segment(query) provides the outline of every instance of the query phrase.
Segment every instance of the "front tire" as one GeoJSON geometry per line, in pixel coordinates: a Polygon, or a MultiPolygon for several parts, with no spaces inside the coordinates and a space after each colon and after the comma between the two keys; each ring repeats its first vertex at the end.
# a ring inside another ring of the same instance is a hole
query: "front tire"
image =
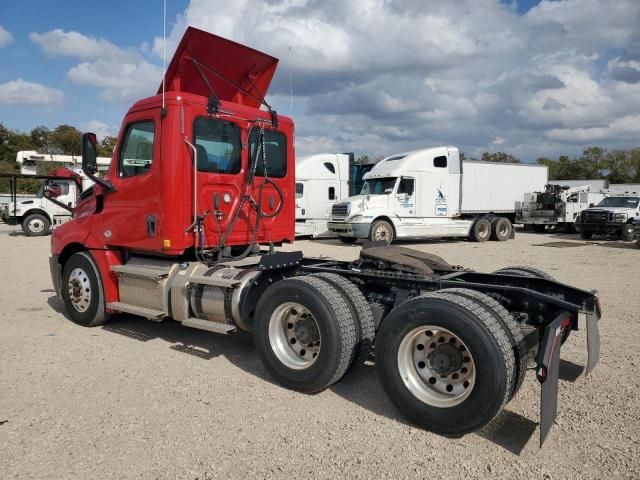
{"type": "Polygon", "coordinates": [[[45,216],[41,214],[31,214],[24,218],[21,226],[26,236],[43,236],[48,234],[50,227],[50,223],[49,219],[45,216]]]}
{"type": "Polygon", "coordinates": [[[376,344],[376,360],[382,385],[391,400],[410,420],[426,429],[440,434],[454,436],[478,430],[491,421],[501,410],[513,389],[514,373],[514,358],[506,332],[497,320],[485,310],[470,300],[443,293],[433,293],[406,301],[391,312],[380,328],[376,344]]]}
{"type": "Polygon", "coordinates": [[[105,302],[102,284],[97,266],[88,252],[80,252],[71,256],[64,265],[61,286],[62,297],[69,317],[75,323],[82,326],[93,327],[104,324],[110,316],[105,310],[105,302]]]}
{"type": "Polygon", "coordinates": [[[633,241],[635,238],[635,229],[633,224],[625,224],[622,228],[621,234],[620,236],[621,240],[626,241],[633,241]]]}
{"type": "Polygon", "coordinates": [[[339,380],[345,374],[353,359],[358,340],[356,323],[348,304],[339,290],[322,279],[313,277],[301,277],[278,281],[267,289],[258,302],[254,327],[254,339],[259,356],[266,369],[277,382],[286,387],[306,393],[313,393],[323,390],[339,380]]]}
{"type": "Polygon", "coordinates": [[[370,230],[369,239],[371,241],[385,241],[387,245],[393,242],[395,235],[393,227],[390,223],[384,220],[376,220],[372,225],[370,230]]]}

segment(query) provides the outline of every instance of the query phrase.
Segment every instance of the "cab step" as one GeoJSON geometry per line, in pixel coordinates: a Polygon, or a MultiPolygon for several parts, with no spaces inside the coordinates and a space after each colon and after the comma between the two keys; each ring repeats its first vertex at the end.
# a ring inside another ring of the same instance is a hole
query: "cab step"
{"type": "Polygon", "coordinates": [[[146,308],[121,302],[110,302],[106,304],[107,308],[115,310],[120,312],[132,314],[147,318],[148,319],[154,321],[160,321],[167,315],[163,311],[146,308]]]}
{"type": "Polygon", "coordinates": [[[233,325],[225,324],[192,317],[180,322],[183,326],[209,331],[215,333],[225,334],[230,333],[237,331],[237,327],[233,325]]]}

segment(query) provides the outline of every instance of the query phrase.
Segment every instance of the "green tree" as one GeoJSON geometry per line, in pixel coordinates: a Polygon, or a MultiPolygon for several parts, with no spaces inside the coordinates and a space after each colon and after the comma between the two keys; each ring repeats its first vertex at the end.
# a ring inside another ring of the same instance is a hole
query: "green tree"
{"type": "Polygon", "coordinates": [[[115,146],[117,140],[116,137],[110,136],[105,136],[101,141],[98,146],[98,156],[107,157],[112,157],[115,146]]]}
{"type": "Polygon", "coordinates": [[[69,125],[63,124],[54,129],[51,134],[51,142],[57,153],[69,155],[81,155],[81,143],[82,133],[76,128],[69,125]]]}
{"type": "Polygon", "coordinates": [[[514,155],[503,152],[489,153],[491,152],[484,152],[481,157],[481,161],[489,162],[512,163],[521,163],[519,159],[514,156],[514,155]]]}

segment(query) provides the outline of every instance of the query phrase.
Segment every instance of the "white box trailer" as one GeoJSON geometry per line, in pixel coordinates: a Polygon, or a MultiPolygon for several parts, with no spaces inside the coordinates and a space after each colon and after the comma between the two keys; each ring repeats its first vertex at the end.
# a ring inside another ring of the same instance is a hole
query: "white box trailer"
{"type": "Polygon", "coordinates": [[[525,192],[543,189],[548,180],[547,166],[528,164],[508,164],[488,162],[460,161],[458,148],[444,146],[413,151],[386,157],[364,176],[365,182],[361,193],[333,205],[328,228],[345,243],[352,243],[361,238],[390,242],[397,238],[417,238],[468,237],[476,241],[484,241],[490,238],[502,241],[512,237],[515,214],[525,192]]]}
{"type": "Polygon", "coordinates": [[[532,191],[530,187],[544,188],[548,178],[548,168],[534,164],[467,161],[462,161],[462,191],[461,214],[482,214],[488,212],[506,214],[512,219],[523,197],[523,192],[532,191]]]}
{"type": "Polygon", "coordinates": [[[297,237],[330,237],[335,235],[328,231],[327,222],[333,204],[360,191],[364,181],[362,176],[374,166],[369,164],[355,164],[354,153],[326,153],[299,157],[296,160],[296,226],[295,233],[297,237]]]}

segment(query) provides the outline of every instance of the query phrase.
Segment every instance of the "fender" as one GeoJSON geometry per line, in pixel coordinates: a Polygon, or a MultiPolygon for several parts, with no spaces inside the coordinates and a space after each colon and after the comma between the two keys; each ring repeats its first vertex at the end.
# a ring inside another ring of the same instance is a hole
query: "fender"
{"type": "MultiPolygon", "coordinates": [[[[105,299],[105,303],[115,302],[119,302],[118,279],[115,273],[111,271],[111,267],[115,265],[120,265],[123,263],[121,254],[118,250],[100,249],[101,250],[93,249],[88,251],[94,260],[99,271],[100,279],[102,283],[105,299]]],[[[108,313],[113,313],[114,311],[107,308],[108,313]]]]}

